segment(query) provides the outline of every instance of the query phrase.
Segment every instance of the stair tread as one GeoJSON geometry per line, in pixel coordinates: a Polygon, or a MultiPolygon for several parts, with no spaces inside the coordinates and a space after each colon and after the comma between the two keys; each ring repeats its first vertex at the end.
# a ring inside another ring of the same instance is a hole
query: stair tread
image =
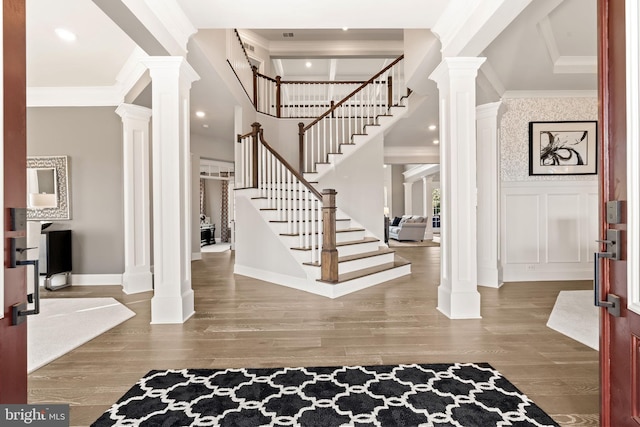
{"type": "MultiPolygon", "coordinates": [[[[393,261],[395,262],[386,263],[376,266],[350,272],[339,275],[337,283],[341,283],[367,276],[382,272],[396,268],[408,265],[411,263],[403,258],[399,258],[393,261]]],[[[317,280],[320,282],[329,283],[336,284],[336,283],[324,281],[320,279],[317,280]]]]}
{"type": "MultiPolygon", "coordinates": [[[[288,223],[288,221],[286,220],[271,220],[268,222],[275,223],[288,223]]],[[[348,218],[336,218],[336,221],[349,221],[352,219],[348,218]]],[[[298,220],[294,221],[292,222],[302,222],[298,220]]]]}
{"type": "MultiPolygon", "coordinates": [[[[388,254],[395,253],[395,251],[391,249],[385,247],[381,247],[376,251],[374,251],[357,254],[339,257],[338,259],[338,263],[346,262],[351,261],[373,257],[388,254]]],[[[318,262],[306,262],[302,264],[316,267],[320,267],[321,264],[318,262]]]]}

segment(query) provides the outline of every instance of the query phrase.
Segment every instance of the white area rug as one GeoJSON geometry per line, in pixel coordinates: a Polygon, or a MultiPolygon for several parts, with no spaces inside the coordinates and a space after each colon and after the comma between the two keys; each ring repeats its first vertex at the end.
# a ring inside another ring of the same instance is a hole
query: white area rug
{"type": "Polygon", "coordinates": [[[47,298],[41,300],[40,314],[28,317],[28,374],[96,337],[135,315],[135,313],[114,299],[110,298],[47,298]]]}
{"type": "Polygon", "coordinates": [[[594,306],[594,291],[586,290],[579,291],[562,291],[560,292],[548,321],[547,326],[567,336],[596,350],[599,350],[599,309],[594,306]]]}
{"type": "Polygon", "coordinates": [[[219,252],[223,252],[229,250],[230,250],[230,243],[218,243],[211,245],[207,245],[201,248],[201,252],[204,253],[219,252]]]}

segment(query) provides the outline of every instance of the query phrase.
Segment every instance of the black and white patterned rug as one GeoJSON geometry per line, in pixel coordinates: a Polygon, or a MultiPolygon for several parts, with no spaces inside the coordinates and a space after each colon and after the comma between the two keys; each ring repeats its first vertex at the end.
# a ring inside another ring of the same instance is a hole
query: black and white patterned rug
{"type": "Polygon", "coordinates": [[[232,427],[267,426],[356,426],[360,427],[437,426],[457,427],[524,426],[559,426],[551,418],[487,363],[440,364],[249,369],[194,369],[151,371],[95,422],[92,426],[227,426],[232,427]]]}

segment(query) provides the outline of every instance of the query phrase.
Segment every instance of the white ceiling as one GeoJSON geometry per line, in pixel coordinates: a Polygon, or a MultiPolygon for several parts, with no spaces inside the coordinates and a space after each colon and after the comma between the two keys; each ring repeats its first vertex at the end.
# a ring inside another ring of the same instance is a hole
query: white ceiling
{"type": "MultiPolygon", "coordinates": [[[[243,28],[255,35],[252,41],[267,45],[274,56],[269,68],[287,80],[332,79],[341,80],[364,80],[382,68],[385,62],[401,53],[403,28],[431,28],[448,3],[441,0],[403,0],[387,1],[373,7],[368,0],[310,2],[297,0],[280,0],[257,4],[252,0],[176,0],[196,28],[243,28]],[[303,65],[307,60],[312,62],[311,69],[303,65]],[[293,33],[295,37],[283,37],[282,33],[293,33]],[[348,26],[350,31],[341,31],[342,26],[348,26]]],[[[482,53],[488,58],[479,75],[478,102],[491,102],[512,91],[596,90],[596,0],[534,0],[482,53]]],[[[108,87],[117,84],[135,48],[133,41],[90,0],[27,0],[27,79],[29,89],[44,87],[108,87]],[[52,33],[59,26],[74,31],[79,37],[74,43],[65,43],[52,33]]],[[[206,110],[210,119],[208,130],[202,127],[202,121],[192,121],[193,131],[210,138],[227,139],[232,131],[233,97],[213,72],[201,73],[201,80],[194,83],[192,90],[192,111],[206,110]]],[[[385,144],[398,150],[404,147],[436,152],[439,148],[430,142],[436,137],[426,126],[438,121],[436,87],[430,82],[424,98],[414,100],[420,105],[387,135],[385,144]]],[[[206,68],[206,59],[198,46],[190,42],[188,60],[206,68]]],[[[130,5],[135,0],[112,0],[130,5]]],[[[148,104],[150,96],[143,93],[141,99],[148,104]]]]}

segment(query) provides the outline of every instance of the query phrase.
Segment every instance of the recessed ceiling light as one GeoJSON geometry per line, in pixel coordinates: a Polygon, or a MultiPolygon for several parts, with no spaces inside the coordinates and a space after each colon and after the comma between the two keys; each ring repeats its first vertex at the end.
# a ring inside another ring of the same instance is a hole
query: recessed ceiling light
{"type": "Polygon", "coordinates": [[[55,32],[59,38],[65,41],[71,42],[76,40],[77,38],[76,34],[66,29],[62,28],[57,28],[56,30],[55,28],[55,32]]]}
{"type": "Polygon", "coordinates": [[[206,114],[202,111],[196,111],[196,113],[195,113],[197,117],[203,118],[205,115],[206,114]]]}
{"type": "Polygon", "coordinates": [[[310,61],[307,61],[305,64],[306,67],[309,68],[313,65],[312,64],[310,61]]]}
{"type": "Polygon", "coordinates": [[[202,127],[205,128],[209,128],[209,125],[207,124],[203,124],[202,127]]]}
{"type": "Polygon", "coordinates": [[[429,125],[428,129],[432,131],[436,129],[436,125],[429,125]]]}
{"type": "Polygon", "coordinates": [[[347,27],[342,27],[343,32],[344,31],[348,31],[349,28],[347,27]]]}
{"type": "Polygon", "coordinates": [[[436,139],[436,140],[431,141],[434,143],[432,144],[437,144],[435,145],[439,144],[439,140],[436,139]]]}

